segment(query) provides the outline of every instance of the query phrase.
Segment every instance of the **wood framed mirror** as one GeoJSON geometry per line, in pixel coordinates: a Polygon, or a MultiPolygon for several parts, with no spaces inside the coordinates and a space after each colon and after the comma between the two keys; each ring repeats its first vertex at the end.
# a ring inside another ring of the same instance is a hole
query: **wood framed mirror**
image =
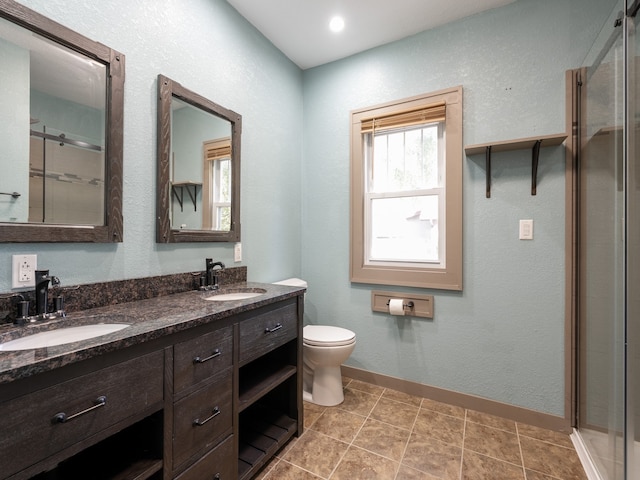
{"type": "Polygon", "coordinates": [[[240,154],[242,119],[240,115],[184,87],[177,82],[163,75],[158,75],[157,195],[156,242],[161,243],[202,242],[240,242],[240,154]]]}
{"type": "Polygon", "coordinates": [[[0,180],[0,242],[123,242],[122,196],[123,148],[123,96],[125,72],[125,58],[123,54],[88,38],[11,0],[0,0],[0,121],[3,125],[0,164],[3,174],[0,180]]]}

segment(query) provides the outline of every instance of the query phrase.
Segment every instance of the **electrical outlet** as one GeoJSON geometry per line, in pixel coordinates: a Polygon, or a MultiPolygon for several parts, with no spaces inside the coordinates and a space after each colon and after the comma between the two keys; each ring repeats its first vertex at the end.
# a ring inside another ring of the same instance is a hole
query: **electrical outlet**
{"type": "Polygon", "coordinates": [[[234,248],[234,261],[237,262],[241,262],[242,260],[242,247],[240,242],[236,242],[234,248]]]}
{"type": "Polygon", "coordinates": [[[37,268],[37,255],[28,254],[30,255],[22,254],[24,255],[12,255],[12,289],[20,288],[35,287],[35,271],[37,268]]]}

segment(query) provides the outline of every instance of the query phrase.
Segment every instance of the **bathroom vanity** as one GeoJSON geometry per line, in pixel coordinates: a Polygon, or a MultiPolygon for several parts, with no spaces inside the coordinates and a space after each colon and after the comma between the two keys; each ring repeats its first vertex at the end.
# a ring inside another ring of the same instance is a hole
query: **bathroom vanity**
{"type": "Polygon", "coordinates": [[[0,353],[0,476],[1,480],[78,478],[107,479],[250,479],[292,436],[302,434],[302,321],[304,288],[245,283],[241,288],[265,292],[257,297],[230,301],[209,301],[216,292],[193,291],[79,312],[53,322],[0,329],[0,342],[29,331],[81,324],[118,322],[131,324],[120,331],[91,339],[53,347],[0,353]]]}

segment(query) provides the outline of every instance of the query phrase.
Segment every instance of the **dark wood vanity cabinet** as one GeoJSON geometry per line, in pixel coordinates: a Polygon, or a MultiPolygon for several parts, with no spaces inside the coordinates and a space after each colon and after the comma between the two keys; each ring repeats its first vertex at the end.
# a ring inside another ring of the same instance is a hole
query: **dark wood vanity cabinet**
{"type": "Polygon", "coordinates": [[[302,296],[287,299],[129,348],[5,385],[0,393],[0,480],[75,478],[155,480],[251,479],[291,437],[302,433],[302,296]]]}
{"type": "Polygon", "coordinates": [[[64,372],[50,372],[32,380],[43,387],[0,403],[0,477],[14,480],[34,477],[40,479],[77,478],[134,478],[132,472],[148,471],[147,479],[161,472],[162,467],[161,443],[157,438],[162,426],[160,417],[154,414],[163,408],[163,357],[161,351],[146,354],[69,378],[65,378],[64,372]]]}
{"type": "MultiPolygon", "coordinates": [[[[198,335],[185,341],[175,344],[173,348],[173,369],[172,382],[168,381],[168,395],[172,399],[166,407],[165,416],[168,422],[166,434],[172,438],[165,451],[165,478],[174,478],[177,474],[184,478],[191,478],[192,473],[180,474],[203,457],[211,457],[210,451],[233,434],[234,419],[233,402],[233,336],[234,325],[229,326],[198,335]]],[[[211,478],[216,474],[221,475],[222,466],[210,460],[204,464],[209,464],[218,471],[213,472],[211,478]]],[[[204,468],[201,462],[195,470],[204,468]]]]}

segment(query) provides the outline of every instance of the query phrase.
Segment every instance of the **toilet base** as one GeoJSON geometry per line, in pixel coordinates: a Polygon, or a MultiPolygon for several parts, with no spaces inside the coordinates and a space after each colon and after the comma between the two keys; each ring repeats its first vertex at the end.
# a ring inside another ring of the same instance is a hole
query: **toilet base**
{"type": "Polygon", "coordinates": [[[344,395],[342,383],[341,366],[335,366],[321,367],[317,366],[313,371],[313,379],[311,383],[311,392],[303,390],[303,400],[322,406],[335,406],[341,404],[344,400],[344,395]]]}

